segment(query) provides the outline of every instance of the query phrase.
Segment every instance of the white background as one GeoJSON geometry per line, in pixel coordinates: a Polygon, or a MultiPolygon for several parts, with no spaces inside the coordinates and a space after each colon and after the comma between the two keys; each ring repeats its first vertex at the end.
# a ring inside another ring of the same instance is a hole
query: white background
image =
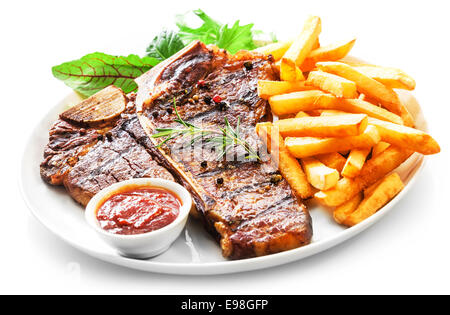
{"type": "Polygon", "coordinates": [[[0,80],[2,114],[0,126],[1,130],[0,231],[0,293],[137,293],[160,294],[241,294],[420,293],[450,293],[450,229],[449,182],[450,80],[449,9],[447,1],[343,1],[280,1],[120,1],[79,1],[3,1],[0,10],[1,57],[0,80]],[[273,31],[282,39],[298,33],[306,16],[312,14],[321,16],[323,24],[321,44],[357,37],[357,42],[352,54],[376,64],[402,68],[417,79],[417,89],[415,94],[422,106],[432,134],[440,143],[443,153],[429,157],[425,168],[413,189],[382,221],[352,240],[325,252],[301,261],[266,270],[231,275],[198,277],[161,275],[130,270],[96,260],[68,246],[35,220],[22,201],[18,187],[19,164],[25,142],[36,122],[70,90],[51,75],[51,66],[97,51],[113,54],[144,54],[146,46],[162,27],[173,27],[174,15],[199,7],[224,23],[240,19],[244,23],[255,23],[255,27],[268,32],[273,31]]]}

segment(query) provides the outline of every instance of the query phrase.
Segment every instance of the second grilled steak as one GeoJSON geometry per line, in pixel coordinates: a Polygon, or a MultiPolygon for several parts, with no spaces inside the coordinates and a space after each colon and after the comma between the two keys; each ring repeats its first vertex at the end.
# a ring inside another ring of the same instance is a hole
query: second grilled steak
{"type": "MultiPolygon", "coordinates": [[[[208,139],[202,139],[193,146],[190,138],[177,137],[160,146],[162,139],[153,138],[152,153],[173,173],[177,175],[192,193],[198,210],[204,219],[207,229],[219,239],[224,257],[239,259],[275,253],[308,244],[312,235],[311,219],[304,205],[298,200],[285,180],[278,174],[276,165],[269,160],[260,161],[246,159],[241,147],[234,147],[228,154],[235,158],[217,159],[217,150],[208,146],[208,139]]],[[[174,106],[176,102],[179,116],[187,123],[213,130],[225,127],[225,119],[235,128],[239,125],[241,135],[254,149],[262,145],[255,133],[255,124],[267,117],[267,102],[258,97],[256,87],[258,79],[275,79],[271,61],[266,57],[248,52],[242,52],[232,56],[214,47],[207,47],[199,42],[194,42],[176,55],[154,68],[137,80],[139,88],[136,102],[140,121],[150,137],[162,128],[180,128],[174,106]]]]}
{"type": "MultiPolygon", "coordinates": [[[[49,131],[49,141],[44,152],[44,160],[41,164],[40,171],[42,179],[52,185],[64,185],[68,192],[76,201],[85,206],[93,196],[100,190],[118,182],[133,178],[146,177],[153,177],[174,180],[173,176],[153,159],[148,148],[150,143],[136,116],[132,96],[126,111],[120,114],[115,118],[107,121],[98,126],[91,126],[67,120],[62,114],[49,131]]],[[[120,89],[114,88],[114,94],[120,89]]]]}
{"type": "Polygon", "coordinates": [[[63,182],[70,195],[82,205],[86,205],[89,201],[98,191],[115,183],[133,178],[152,177],[174,180],[171,174],[163,167],[153,160],[145,146],[145,141],[139,138],[144,133],[145,139],[148,139],[143,131],[135,114],[131,115],[124,115],[117,125],[105,134],[70,170],[64,178],[63,182]]]}

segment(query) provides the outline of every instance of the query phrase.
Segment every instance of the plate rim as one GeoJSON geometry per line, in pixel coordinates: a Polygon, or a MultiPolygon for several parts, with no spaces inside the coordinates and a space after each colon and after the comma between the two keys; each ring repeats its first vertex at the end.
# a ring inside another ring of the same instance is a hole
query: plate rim
{"type": "MultiPolygon", "coordinates": [[[[133,259],[121,256],[118,254],[104,253],[81,246],[64,235],[53,229],[51,223],[44,217],[39,214],[29,197],[24,186],[25,166],[26,154],[36,132],[45,119],[59,106],[74,97],[74,91],[58,102],[57,105],[51,107],[46,113],[32,129],[25,142],[20,161],[19,172],[19,187],[21,195],[28,209],[33,215],[46,229],[69,245],[84,253],[103,261],[124,267],[142,271],[165,274],[188,275],[214,275],[236,273],[264,269],[272,267],[279,266],[303,259],[327,250],[346,241],[367,229],[376,223],[394,208],[397,203],[403,198],[416,183],[419,176],[422,172],[428,156],[419,155],[414,167],[414,173],[405,188],[386,205],[369,218],[354,226],[344,230],[332,237],[317,241],[301,247],[269,255],[239,260],[232,260],[217,262],[209,262],[199,263],[195,262],[185,263],[172,263],[133,259]]],[[[426,118],[424,118],[425,126],[427,126],[426,118]]]]}

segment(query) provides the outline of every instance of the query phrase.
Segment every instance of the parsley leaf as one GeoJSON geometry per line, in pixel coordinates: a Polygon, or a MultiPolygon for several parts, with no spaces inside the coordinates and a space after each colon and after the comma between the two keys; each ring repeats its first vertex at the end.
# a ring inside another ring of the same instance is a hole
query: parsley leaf
{"type": "Polygon", "coordinates": [[[184,48],[185,45],[177,33],[173,32],[174,31],[163,30],[159,35],[155,37],[147,48],[147,56],[155,58],[161,61],[168,58],[177,52],[184,48]]]}
{"type": "Polygon", "coordinates": [[[184,16],[177,16],[177,25],[179,29],[178,35],[186,45],[194,40],[199,40],[206,44],[214,44],[221,48],[228,50],[229,52],[233,54],[242,49],[251,50],[257,48],[253,41],[253,24],[243,25],[239,25],[239,21],[235,22],[231,28],[227,24],[223,25],[210,17],[202,10],[198,9],[193,11],[204,23],[198,28],[192,28],[187,25],[184,19],[184,16]]]}
{"type": "Polygon", "coordinates": [[[98,52],[86,55],[79,59],[61,64],[52,68],[52,72],[55,77],[61,80],[67,85],[82,95],[86,97],[90,96],[110,85],[114,85],[120,88],[126,93],[133,91],[138,87],[133,79],[141,75],[154,66],[159,63],[159,60],[151,57],[145,57],[141,58],[137,55],[121,56],[114,56],[98,52]]]}

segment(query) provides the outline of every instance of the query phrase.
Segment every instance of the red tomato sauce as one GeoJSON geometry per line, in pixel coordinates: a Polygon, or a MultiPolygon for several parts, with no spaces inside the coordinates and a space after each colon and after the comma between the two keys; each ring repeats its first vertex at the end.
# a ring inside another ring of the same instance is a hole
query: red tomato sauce
{"type": "Polygon", "coordinates": [[[150,187],[152,188],[142,188],[126,190],[109,197],[99,208],[96,216],[102,229],[115,234],[132,235],[145,233],[160,229],[171,223],[178,217],[181,205],[180,199],[172,193],[164,189],[150,187]]]}

